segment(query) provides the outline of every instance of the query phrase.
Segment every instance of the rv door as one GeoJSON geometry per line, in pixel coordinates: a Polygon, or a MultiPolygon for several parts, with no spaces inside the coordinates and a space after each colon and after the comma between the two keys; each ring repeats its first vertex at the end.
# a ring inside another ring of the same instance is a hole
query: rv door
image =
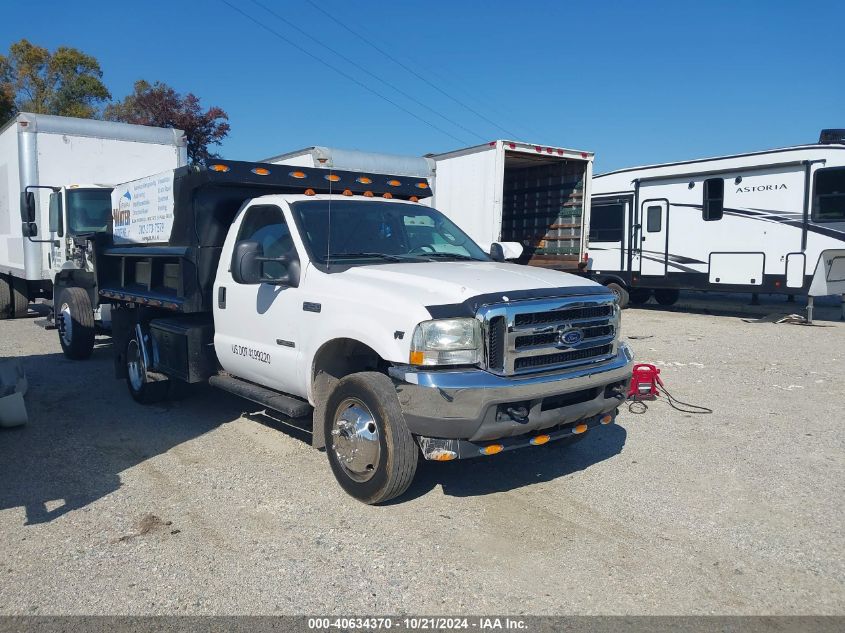
{"type": "Polygon", "coordinates": [[[668,201],[665,199],[644,200],[641,205],[637,230],[634,236],[635,262],[639,258],[639,270],[641,276],[665,276],[667,271],[668,201]]]}

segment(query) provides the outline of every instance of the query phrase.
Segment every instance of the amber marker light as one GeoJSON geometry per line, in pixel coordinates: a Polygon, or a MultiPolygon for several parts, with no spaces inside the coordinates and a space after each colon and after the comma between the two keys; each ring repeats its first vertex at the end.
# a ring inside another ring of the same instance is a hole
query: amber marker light
{"type": "Polygon", "coordinates": [[[216,172],[227,172],[231,169],[226,165],[220,164],[213,164],[209,166],[209,169],[216,172]]]}
{"type": "Polygon", "coordinates": [[[374,197],[374,193],[371,191],[365,191],[363,195],[365,196],[363,197],[374,197]]]}
{"type": "Polygon", "coordinates": [[[251,172],[257,175],[264,176],[269,175],[271,171],[265,168],[257,167],[252,169],[251,168],[251,172]]]}
{"type": "Polygon", "coordinates": [[[430,460],[437,461],[449,461],[453,460],[457,458],[457,453],[453,451],[447,450],[440,450],[431,456],[430,460]]]}
{"type": "Polygon", "coordinates": [[[304,194],[308,196],[312,196],[316,195],[314,190],[310,188],[309,188],[305,190],[304,194]]]}
{"type": "Polygon", "coordinates": [[[573,433],[576,434],[581,434],[587,431],[588,429],[588,425],[586,424],[580,424],[575,427],[574,426],[573,433]]]}
{"type": "Polygon", "coordinates": [[[347,196],[353,196],[353,192],[349,189],[345,189],[342,193],[342,195],[347,196]]]}
{"type": "Polygon", "coordinates": [[[541,445],[545,444],[549,442],[551,438],[549,435],[539,435],[531,438],[530,443],[533,445],[541,445]]]}
{"type": "Polygon", "coordinates": [[[371,178],[363,176],[356,178],[357,182],[361,184],[370,184],[373,182],[371,178]]]}
{"type": "Polygon", "coordinates": [[[333,174],[328,174],[324,176],[325,179],[331,182],[337,182],[341,179],[339,175],[333,174]]]}
{"type": "Polygon", "coordinates": [[[389,192],[387,192],[383,194],[383,198],[389,199],[393,198],[393,195],[389,192]]]}
{"type": "Polygon", "coordinates": [[[612,416],[608,414],[609,415],[604,415],[601,419],[601,424],[605,425],[609,424],[613,422],[613,418],[612,416]]]}
{"type": "Polygon", "coordinates": [[[394,179],[392,180],[387,181],[388,186],[397,187],[401,185],[401,182],[397,180],[394,179]]]}
{"type": "Polygon", "coordinates": [[[492,455],[497,454],[503,451],[504,446],[500,444],[493,444],[487,446],[480,449],[481,454],[486,455],[492,455]]]}
{"type": "Polygon", "coordinates": [[[417,188],[422,189],[426,189],[429,187],[428,183],[424,182],[418,182],[416,185],[417,188]]]}
{"type": "Polygon", "coordinates": [[[289,176],[298,179],[303,179],[307,177],[307,176],[304,172],[300,171],[294,171],[289,173],[289,176]]]}

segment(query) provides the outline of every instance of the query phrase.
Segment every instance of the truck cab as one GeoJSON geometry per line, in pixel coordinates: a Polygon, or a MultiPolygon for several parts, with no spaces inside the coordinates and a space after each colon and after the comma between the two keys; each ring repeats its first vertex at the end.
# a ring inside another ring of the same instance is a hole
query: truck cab
{"type": "Polygon", "coordinates": [[[293,417],[313,415],[313,446],[326,449],[332,471],[345,491],[368,504],[382,502],[401,494],[410,484],[419,458],[441,461],[490,456],[502,451],[576,438],[594,427],[612,423],[630,381],[632,353],[619,339],[620,310],[612,292],[584,278],[544,268],[529,268],[502,261],[501,247],[486,252],[445,215],[419,202],[427,184],[385,175],[283,168],[270,165],[228,162],[220,167],[245,175],[191,174],[175,184],[174,216],[168,245],[116,245],[98,252],[101,296],[113,304],[117,369],[136,401],[151,402],[166,396],[170,381],[206,382],[293,417]],[[277,190],[263,195],[246,173],[274,172],[280,172],[277,190]],[[310,186],[281,185],[287,177],[308,179],[310,186]],[[227,179],[249,198],[225,187],[227,179]]]}

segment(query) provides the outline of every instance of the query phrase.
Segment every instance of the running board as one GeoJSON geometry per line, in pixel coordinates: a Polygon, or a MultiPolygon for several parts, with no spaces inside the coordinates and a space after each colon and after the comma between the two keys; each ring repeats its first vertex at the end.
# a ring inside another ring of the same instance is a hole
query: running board
{"type": "Polygon", "coordinates": [[[213,375],[208,380],[210,385],[246,399],[293,418],[305,417],[311,413],[312,408],[308,402],[261,386],[251,382],[227,375],[213,375]]]}

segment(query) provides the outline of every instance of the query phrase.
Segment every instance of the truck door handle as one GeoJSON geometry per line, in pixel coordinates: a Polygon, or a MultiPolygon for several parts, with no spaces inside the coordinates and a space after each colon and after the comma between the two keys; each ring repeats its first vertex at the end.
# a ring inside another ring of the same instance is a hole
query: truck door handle
{"type": "Polygon", "coordinates": [[[226,309],[226,288],[222,286],[218,290],[218,309],[226,309]]]}

